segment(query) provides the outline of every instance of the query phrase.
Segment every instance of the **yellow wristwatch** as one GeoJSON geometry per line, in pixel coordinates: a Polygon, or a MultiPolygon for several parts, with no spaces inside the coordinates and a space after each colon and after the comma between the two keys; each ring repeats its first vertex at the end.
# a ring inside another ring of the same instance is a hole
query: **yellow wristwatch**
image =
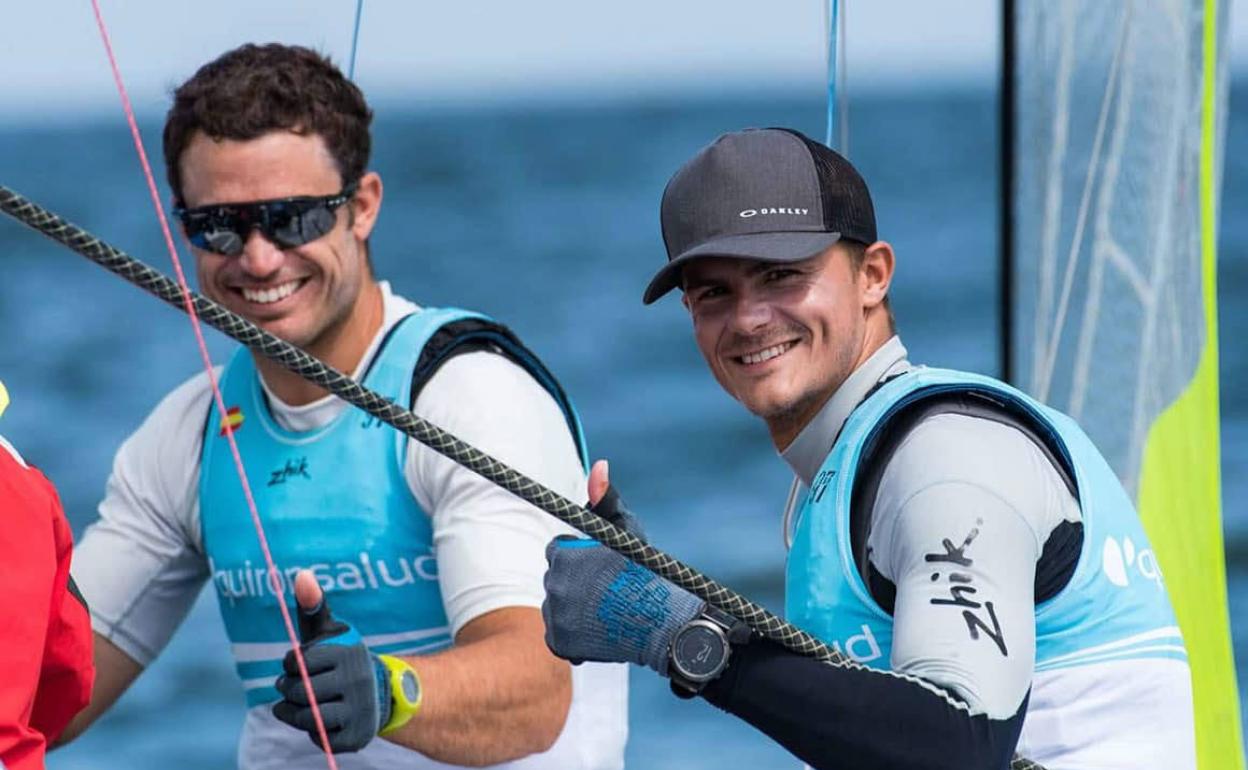
{"type": "Polygon", "coordinates": [[[377,655],[378,658],[386,668],[389,678],[392,702],[392,708],[389,720],[379,731],[379,735],[384,736],[406,724],[420,709],[422,698],[422,690],[419,678],[414,668],[402,659],[387,655],[377,655]]]}

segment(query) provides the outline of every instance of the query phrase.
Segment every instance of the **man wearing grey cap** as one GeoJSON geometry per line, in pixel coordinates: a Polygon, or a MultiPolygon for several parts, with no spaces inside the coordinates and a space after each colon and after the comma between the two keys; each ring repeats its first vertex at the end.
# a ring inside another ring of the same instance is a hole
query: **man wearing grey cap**
{"type": "MultiPolygon", "coordinates": [[[[1072,420],[999,381],[965,372],[910,365],[886,300],[896,261],[892,247],[879,238],[866,183],[844,158],[793,130],[765,129],[725,134],[682,166],[664,191],[661,218],[669,260],[644,292],[646,304],[680,287],[699,347],[721,387],[766,423],[777,450],[802,482],[786,571],[786,616],[860,665],[830,666],[789,652],[694,596],[592,541],[558,537],[547,549],[546,643],[565,659],[634,662],[670,678],[676,694],[700,696],[760,729],[812,766],[845,768],[1003,768],[1015,751],[1055,768],[1196,768],[1190,675],[1184,644],[1147,540],[1131,502],[1098,451],[1072,420]]],[[[590,476],[590,498],[599,513],[631,522],[600,462],[590,476]]]]}

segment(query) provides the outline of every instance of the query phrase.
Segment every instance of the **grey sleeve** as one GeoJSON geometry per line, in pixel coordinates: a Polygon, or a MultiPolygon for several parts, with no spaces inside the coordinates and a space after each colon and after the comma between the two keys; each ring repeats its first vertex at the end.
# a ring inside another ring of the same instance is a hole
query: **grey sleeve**
{"type": "Polygon", "coordinates": [[[872,565],[896,587],[892,668],[945,686],[965,700],[974,712],[1002,719],[1017,711],[1030,686],[1035,650],[1034,589],[1036,565],[1049,534],[1063,519],[1078,520],[1078,506],[1047,457],[1020,431],[990,420],[949,414],[927,418],[906,437],[884,471],[875,503],[868,543],[872,565]]]}
{"type": "Polygon", "coordinates": [[[202,430],[208,407],[206,377],[199,376],[171,393],[118,450],[99,511],[99,519],[86,529],[72,556],[72,574],[90,608],[93,630],[112,642],[144,667],[158,655],[189,610],[208,576],[208,566],[199,546],[197,488],[202,430]]]}

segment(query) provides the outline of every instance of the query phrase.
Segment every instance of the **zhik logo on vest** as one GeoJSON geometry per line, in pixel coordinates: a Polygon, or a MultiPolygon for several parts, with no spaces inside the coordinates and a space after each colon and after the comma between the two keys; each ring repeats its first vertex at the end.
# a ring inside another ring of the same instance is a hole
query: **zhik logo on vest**
{"type": "Polygon", "coordinates": [[[233,605],[236,601],[276,596],[275,582],[280,583],[281,592],[291,592],[295,576],[302,569],[310,570],[326,593],[397,588],[423,581],[437,582],[438,578],[436,557],[431,552],[409,558],[395,555],[379,559],[362,550],[354,560],[289,566],[269,576],[264,565],[256,566],[248,559],[242,565],[219,569],[210,557],[209,564],[214,586],[222,599],[233,605]]]}
{"type": "Polygon", "coordinates": [[[271,487],[284,484],[289,480],[295,478],[312,479],[308,467],[308,458],[304,456],[297,459],[290,458],[286,459],[283,466],[272,471],[267,486],[271,487]]]}

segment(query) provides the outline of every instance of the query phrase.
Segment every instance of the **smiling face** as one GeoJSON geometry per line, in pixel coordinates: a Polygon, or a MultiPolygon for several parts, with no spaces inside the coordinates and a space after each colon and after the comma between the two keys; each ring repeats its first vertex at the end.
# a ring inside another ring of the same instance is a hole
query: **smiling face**
{"type": "MultiPolygon", "coordinates": [[[[371,308],[377,289],[368,266],[365,242],[375,221],[381,198],[381,181],[375,173],[362,176],[356,195],[333,213],[337,221],[329,234],[301,246],[283,249],[254,228],[247,237],[242,255],[232,257],[195,249],[199,286],[205,295],[270,332],[338,366],[354,366],[350,358],[361,356],[380,319],[380,308],[371,308]]],[[[345,184],[321,136],[276,130],[250,140],[213,140],[200,131],[192,138],[180,160],[184,206],[190,208],[219,203],[237,203],[300,196],[332,195],[341,191],[345,184]]]]}
{"type": "Polygon", "coordinates": [[[871,246],[862,267],[855,269],[846,246],[839,244],[805,261],[781,263],[731,258],[703,258],[683,267],[684,301],[692,316],[697,344],[720,385],[754,414],[765,419],[777,448],[784,449],[860,363],[889,338],[887,310],[882,304],[892,270],[892,248],[880,242],[871,246]],[[882,246],[887,252],[887,274],[880,273],[880,255],[870,256],[882,246]]]}

